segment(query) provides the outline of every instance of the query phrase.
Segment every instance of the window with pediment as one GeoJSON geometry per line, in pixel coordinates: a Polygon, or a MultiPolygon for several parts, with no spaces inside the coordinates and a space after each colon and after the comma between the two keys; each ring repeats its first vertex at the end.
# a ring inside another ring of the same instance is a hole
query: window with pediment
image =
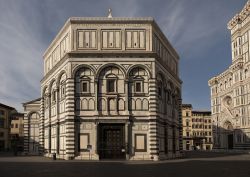
{"type": "Polygon", "coordinates": [[[147,93],[148,91],[148,86],[147,88],[148,80],[148,74],[145,69],[144,69],[140,67],[135,67],[137,68],[132,69],[129,74],[130,92],[137,94],[143,93],[147,93]]]}
{"type": "Polygon", "coordinates": [[[115,75],[111,74],[109,75],[107,75],[106,78],[106,87],[107,93],[113,93],[117,92],[117,77],[115,75]]]}
{"type": "Polygon", "coordinates": [[[90,78],[88,77],[82,77],[80,82],[81,84],[80,83],[81,89],[80,88],[81,92],[82,93],[89,93],[90,91],[90,78]]]}
{"type": "Polygon", "coordinates": [[[133,77],[134,89],[134,93],[143,93],[144,91],[143,87],[144,89],[144,81],[143,77],[135,77],[134,79],[133,77]]]}
{"type": "Polygon", "coordinates": [[[82,67],[84,68],[80,68],[76,73],[75,80],[75,91],[78,96],[80,96],[82,94],[89,94],[94,92],[94,74],[92,70],[86,67],[82,67]]]}

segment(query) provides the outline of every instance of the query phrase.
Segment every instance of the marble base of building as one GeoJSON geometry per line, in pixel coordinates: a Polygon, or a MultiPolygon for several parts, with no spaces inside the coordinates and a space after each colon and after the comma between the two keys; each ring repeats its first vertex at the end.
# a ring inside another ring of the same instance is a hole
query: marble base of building
{"type": "MultiPolygon", "coordinates": [[[[181,158],[183,157],[183,153],[179,152],[175,153],[170,153],[167,155],[158,155],[160,156],[153,155],[153,156],[149,154],[138,154],[133,156],[127,155],[126,155],[124,159],[114,159],[117,160],[129,160],[134,161],[132,160],[139,161],[137,160],[141,161],[139,160],[145,161],[143,160],[149,161],[153,161],[168,160],[172,159],[181,158]]],[[[56,154],[56,159],[69,160],[101,160],[98,154],[86,152],[87,153],[83,153],[77,156],[69,156],[60,154],[56,154]]],[[[42,156],[46,157],[53,158],[53,154],[45,154],[42,156]]],[[[111,158],[110,160],[112,160],[111,158]]]]}

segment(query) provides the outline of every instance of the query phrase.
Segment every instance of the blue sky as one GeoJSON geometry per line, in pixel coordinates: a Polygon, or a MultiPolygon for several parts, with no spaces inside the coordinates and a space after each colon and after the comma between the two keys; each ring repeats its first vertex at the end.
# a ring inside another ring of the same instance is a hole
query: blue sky
{"type": "Polygon", "coordinates": [[[23,111],[21,103],[34,99],[40,96],[40,81],[43,75],[43,63],[42,54],[68,18],[74,16],[106,16],[108,8],[112,8],[112,13],[114,17],[145,17],[150,16],[154,18],[174,47],[178,52],[180,56],[180,76],[183,81],[182,93],[183,99],[183,103],[191,103],[195,109],[210,109],[210,91],[207,83],[210,78],[222,72],[230,65],[231,61],[230,33],[227,29],[227,22],[237,13],[242,9],[247,0],[69,0],[0,0],[0,102],[15,107],[20,111],[23,111]]]}

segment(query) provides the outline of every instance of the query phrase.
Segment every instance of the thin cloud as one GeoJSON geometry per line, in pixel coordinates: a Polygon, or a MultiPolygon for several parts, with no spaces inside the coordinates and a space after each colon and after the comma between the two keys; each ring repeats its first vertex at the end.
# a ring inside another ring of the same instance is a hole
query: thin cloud
{"type": "MultiPolygon", "coordinates": [[[[0,102],[13,106],[22,111],[23,109],[20,103],[36,98],[40,96],[40,81],[43,76],[43,62],[42,55],[45,50],[67,19],[72,16],[106,16],[108,8],[113,8],[113,17],[134,17],[151,16],[155,18],[157,22],[172,44],[177,50],[181,56],[181,66],[184,64],[181,71],[186,74],[185,76],[183,93],[185,102],[193,102],[192,97],[201,97],[203,101],[195,101],[195,104],[204,107],[210,107],[209,95],[209,91],[206,84],[202,85],[198,83],[193,84],[190,80],[207,80],[207,73],[199,73],[199,75],[191,78],[186,77],[189,70],[186,60],[195,61],[207,61],[216,63],[216,58],[209,58],[209,54],[216,50],[220,46],[223,50],[218,57],[222,58],[229,55],[224,55],[223,52],[226,51],[230,53],[230,49],[226,43],[231,39],[225,41],[224,37],[227,32],[226,23],[236,12],[242,8],[246,0],[210,0],[133,0],[115,0],[94,0],[90,1],[78,0],[52,0],[35,1],[33,0],[10,0],[6,1],[0,0],[0,76],[1,80],[0,93],[0,102]],[[196,95],[192,94],[192,87],[198,88],[202,91],[196,95]],[[192,83],[191,85],[185,86],[185,83],[192,83]]],[[[193,67],[200,67],[196,62],[192,62],[193,67]]],[[[217,70],[223,71],[221,66],[217,66],[217,70]]]]}
{"type": "Polygon", "coordinates": [[[39,97],[40,93],[39,88],[40,83],[39,83],[42,76],[42,60],[41,53],[43,48],[42,44],[34,37],[39,32],[32,27],[37,25],[30,23],[29,18],[25,18],[20,12],[20,4],[16,4],[12,1],[11,1],[1,6],[0,16],[0,30],[1,28],[0,37],[1,41],[0,46],[0,58],[1,62],[0,69],[1,84],[0,91],[0,102],[4,103],[17,108],[20,111],[22,111],[21,103],[34,98],[39,97]]]}

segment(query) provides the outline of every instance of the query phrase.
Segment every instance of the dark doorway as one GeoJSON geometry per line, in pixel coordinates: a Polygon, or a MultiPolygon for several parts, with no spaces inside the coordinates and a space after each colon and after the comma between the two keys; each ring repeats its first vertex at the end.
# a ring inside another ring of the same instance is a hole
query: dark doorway
{"type": "Polygon", "coordinates": [[[1,140],[0,141],[0,151],[4,151],[5,149],[5,141],[1,140]]]}
{"type": "Polygon", "coordinates": [[[229,134],[228,137],[228,149],[233,149],[233,134],[229,134]]]}
{"type": "Polygon", "coordinates": [[[98,147],[99,155],[100,159],[125,159],[125,147],[124,124],[99,124],[99,140],[98,147]]]}

